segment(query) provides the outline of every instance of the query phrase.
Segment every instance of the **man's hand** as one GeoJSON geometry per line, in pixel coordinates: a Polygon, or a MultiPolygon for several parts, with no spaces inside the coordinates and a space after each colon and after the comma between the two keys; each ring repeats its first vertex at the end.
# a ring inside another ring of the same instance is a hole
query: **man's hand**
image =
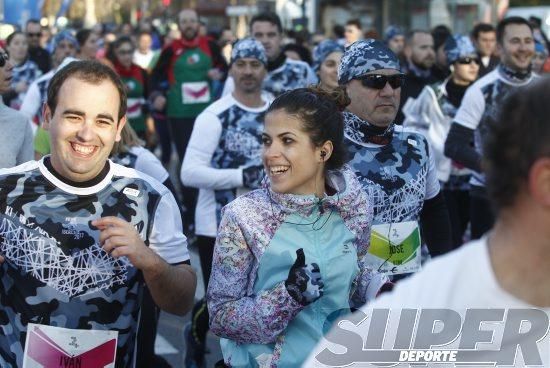
{"type": "Polygon", "coordinates": [[[92,221],[92,225],[97,227],[100,231],[99,241],[105,251],[115,258],[125,256],[129,259],[133,266],[143,271],[153,271],[161,260],[159,256],[145,244],[134,227],[128,222],[120,218],[109,216],[92,221]]]}
{"type": "Polygon", "coordinates": [[[223,73],[218,69],[216,68],[212,68],[214,69],[210,69],[207,74],[209,79],[212,80],[221,80],[223,77],[223,73]]]}
{"type": "Polygon", "coordinates": [[[163,111],[166,105],[166,97],[160,95],[156,97],[153,102],[153,108],[158,111],[163,111]]]}
{"type": "Polygon", "coordinates": [[[22,82],[17,83],[14,88],[15,92],[19,93],[26,92],[28,88],[28,84],[24,81],[20,81],[22,82]]]}

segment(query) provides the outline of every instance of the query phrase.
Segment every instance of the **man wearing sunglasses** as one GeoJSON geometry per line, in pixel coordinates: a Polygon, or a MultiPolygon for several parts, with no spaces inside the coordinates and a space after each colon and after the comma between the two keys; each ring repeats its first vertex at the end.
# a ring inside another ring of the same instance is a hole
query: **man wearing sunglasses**
{"type": "Polygon", "coordinates": [[[423,136],[395,125],[394,121],[399,105],[404,78],[396,55],[380,41],[364,40],[355,43],[344,53],[339,70],[339,84],[345,86],[351,101],[345,114],[345,138],[349,146],[350,164],[366,190],[374,207],[374,217],[369,261],[372,267],[387,275],[397,275],[415,272],[420,268],[421,244],[426,244],[434,257],[448,251],[451,246],[450,227],[447,211],[438,182],[432,153],[427,141],[423,136]],[[418,236],[420,223],[422,227],[422,241],[418,236]]]}
{"type": "Polygon", "coordinates": [[[29,47],[28,51],[30,60],[36,63],[43,74],[47,73],[51,68],[51,60],[49,52],[40,46],[40,40],[42,33],[41,25],[38,20],[34,19],[30,19],[26,24],[26,35],[29,47]]]}
{"type": "Polygon", "coordinates": [[[469,87],[465,94],[451,126],[445,145],[445,155],[474,171],[470,180],[470,205],[471,233],[472,239],[478,239],[492,227],[494,220],[494,215],[485,188],[485,178],[481,164],[482,158],[482,147],[484,143],[488,125],[496,121],[496,116],[508,94],[515,89],[533,82],[534,77],[531,71],[531,61],[534,55],[535,43],[531,26],[526,19],[518,17],[512,17],[502,20],[497,27],[497,47],[499,51],[501,62],[498,67],[469,87]],[[473,148],[470,142],[474,142],[473,148]]]}

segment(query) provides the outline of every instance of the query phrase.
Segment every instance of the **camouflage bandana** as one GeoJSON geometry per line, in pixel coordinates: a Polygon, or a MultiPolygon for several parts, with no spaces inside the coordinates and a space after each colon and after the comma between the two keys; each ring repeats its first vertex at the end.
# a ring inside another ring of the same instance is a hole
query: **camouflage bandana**
{"type": "Polygon", "coordinates": [[[331,53],[336,52],[344,52],[344,47],[336,42],[332,40],[324,40],[318,44],[315,48],[313,52],[313,67],[314,71],[318,71],[321,65],[324,61],[331,53]]]}
{"type": "Polygon", "coordinates": [[[53,50],[55,51],[60,42],[67,40],[68,41],[76,48],[74,49],[78,49],[79,47],[78,43],[76,39],[70,31],[65,30],[60,32],[54,37],[53,42],[53,50]]]}
{"type": "Polygon", "coordinates": [[[381,42],[373,39],[368,39],[355,42],[347,48],[342,58],[338,73],[340,85],[344,85],[354,78],[364,75],[370,72],[382,69],[394,69],[400,71],[400,66],[399,61],[395,54],[385,45],[381,42]]]}
{"type": "Polygon", "coordinates": [[[231,54],[231,64],[238,59],[245,58],[254,58],[258,60],[267,66],[267,57],[263,45],[258,41],[252,38],[248,37],[236,42],[233,46],[231,54]]]}
{"type": "Polygon", "coordinates": [[[476,55],[476,51],[471,41],[468,37],[461,35],[456,35],[447,38],[445,42],[444,49],[447,59],[448,65],[452,64],[461,58],[469,56],[476,55]]]}
{"type": "Polygon", "coordinates": [[[384,33],[384,40],[386,44],[393,38],[400,35],[404,36],[404,34],[403,30],[399,27],[395,25],[391,25],[386,28],[386,29],[384,33]]]}
{"type": "Polygon", "coordinates": [[[353,141],[360,143],[371,143],[379,145],[386,145],[392,142],[395,124],[393,122],[385,128],[375,126],[363,120],[353,113],[347,111],[342,114],[344,114],[345,128],[344,130],[346,135],[353,141]]]}

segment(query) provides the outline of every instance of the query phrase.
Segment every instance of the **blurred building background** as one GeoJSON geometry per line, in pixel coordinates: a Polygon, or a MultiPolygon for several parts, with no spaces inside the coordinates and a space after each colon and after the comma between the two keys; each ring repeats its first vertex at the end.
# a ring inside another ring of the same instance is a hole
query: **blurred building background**
{"type": "MultiPolygon", "coordinates": [[[[388,25],[395,24],[407,29],[420,28],[429,28],[441,24],[447,25],[456,32],[466,33],[476,22],[496,23],[510,7],[550,5],[550,0],[0,0],[0,22],[20,25],[30,18],[41,18],[44,25],[56,25],[63,27],[67,24],[90,27],[99,22],[110,24],[130,23],[134,25],[144,18],[157,19],[157,25],[166,26],[183,7],[195,7],[208,27],[230,27],[239,37],[245,35],[247,21],[257,12],[268,9],[277,12],[281,18],[285,29],[301,30],[305,28],[311,33],[324,33],[328,35],[335,24],[343,24],[351,18],[358,18],[361,22],[364,30],[372,30],[381,34],[388,25]]],[[[542,20],[550,28],[550,18],[542,20]]]]}

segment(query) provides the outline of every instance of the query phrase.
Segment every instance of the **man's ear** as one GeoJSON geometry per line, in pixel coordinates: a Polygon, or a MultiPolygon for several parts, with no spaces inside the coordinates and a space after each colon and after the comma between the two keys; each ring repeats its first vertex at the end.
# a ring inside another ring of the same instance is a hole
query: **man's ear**
{"type": "Polygon", "coordinates": [[[125,114],[119,121],[118,123],[116,135],[115,140],[115,142],[119,142],[121,139],[121,133],[124,126],[127,122],[127,118],[125,114]]]}
{"type": "Polygon", "coordinates": [[[528,182],[529,194],[539,203],[550,209],[550,158],[544,157],[536,160],[529,171],[528,182]]]}
{"type": "Polygon", "coordinates": [[[410,59],[412,55],[412,49],[410,45],[406,43],[404,47],[403,52],[404,54],[407,59],[410,59]]]}
{"type": "Polygon", "coordinates": [[[42,118],[43,116],[42,127],[43,129],[48,131],[50,127],[50,123],[52,118],[53,113],[52,112],[47,104],[48,103],[44,103],[42,107],[42,118]]]}

